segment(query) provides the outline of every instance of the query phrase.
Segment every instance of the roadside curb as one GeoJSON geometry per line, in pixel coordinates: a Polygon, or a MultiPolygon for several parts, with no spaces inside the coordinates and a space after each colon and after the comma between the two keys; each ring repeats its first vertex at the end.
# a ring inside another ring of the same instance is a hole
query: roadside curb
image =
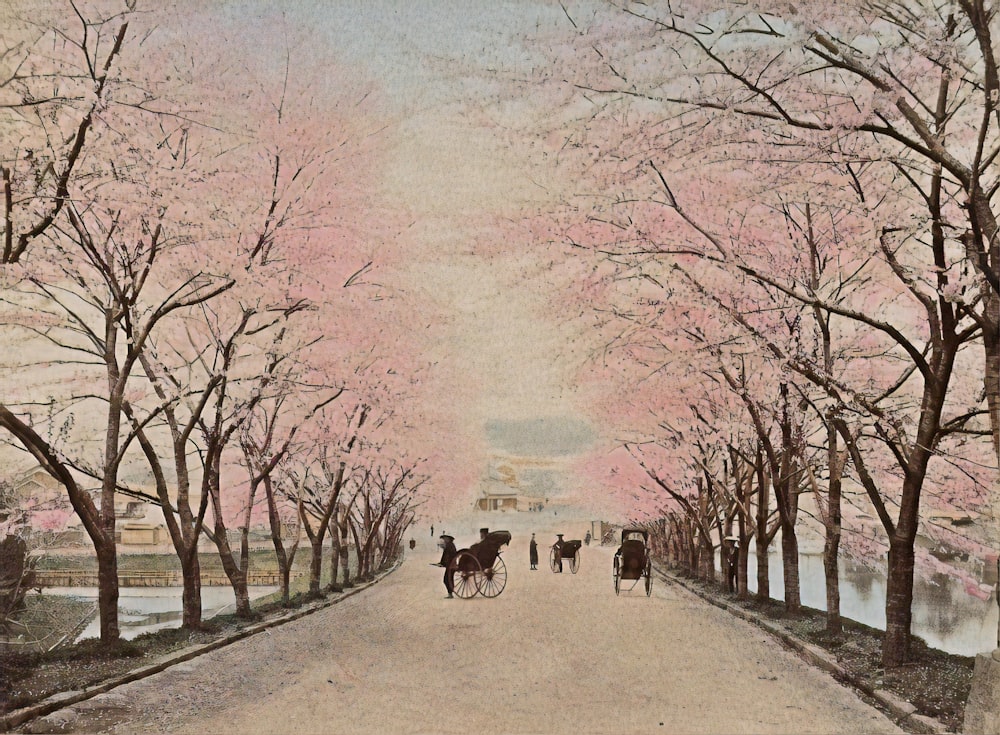
{"type": "Polygon", "coordinates": [[[888,691],[871,687],[840,666],[835,656],[819,647],[799,639],[778,624],[761,618],[739,607],[718,599],[689,584],[682,578],[659,567],[654,567],[656,572],[664,579],[676,584],[707,602],[763,629],[800,655],[808,663],[825,671],[874,700],[878,707],[889,714],[897,725],[909,732],[924,735],[948,735],[952,732],[938,720],[917,714],[915,706],[888,691]]]}
{"type": "Polygon", "coordinates": [[[187,647],[165,655],[156,660],[121,675],[78,690],[56,693],[39,702],[0,716],[0,732],[8,732],[30,721],[53,713],[59,710],[113,690],[118,687],[163,671],[171,666],[188,661],[206,653],[219,649],[251,636],[256,635],[335,605],[371,587],[398,569],[402,562],[398,561],[392,566],[369,581],[338,594],[335,598],[318,600],[293,611],[280,614],[272,618],[249,625],[210,642],[187,647]]]}

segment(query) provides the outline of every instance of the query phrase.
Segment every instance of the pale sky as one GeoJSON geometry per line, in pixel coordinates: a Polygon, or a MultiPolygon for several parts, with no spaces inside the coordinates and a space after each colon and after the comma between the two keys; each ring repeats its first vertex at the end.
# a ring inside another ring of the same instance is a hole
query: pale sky
{"type": "MultiPolygon", "coordinates": [[[[317,36],[329,39],[330,48],[384,82],[398,108],[407,114],[402,125],[391,131],[396,154],[383,182],[388,195],[409,203],[416,220],[408,235],[416,240],[418,251],[413,253],[408,277],[442,301],[449,302],[454,319],[440,359],[457,361],[479,388],[479,403],[468,407],[469,415],[482,425],[494,419],[528,419],[572,414],[567,398],[573,365],[566,363],[565,336],[540,316],[543,283],[518,281],[519,259],[484,261],[471,253],[471,228],[491,213],[516,214],[521,204],[546,195],[535,174],[528,178],[529,162],[470,124],[463,107],[474,109],[482,104],[468,88],[447,77],[464,73],[461,59],[514,66],[530,62],[524,49],[513,48],[507,38],[519,28],[528,36],[539,23],[551,25],[565,19],[558,5],[529,2],[470,3],[453,0],[414,2],[366,1],[362,2],[296,3],[286,9],[289,24],[306,23],[317,36]]],[[[513,256],[525,245],[510,243],[513,256]]]]}
{"type": "MultiPolygon", "coordinates": [[[[448,365],[447,375],[461,374],[473,388],[469,404],[461,407],[470,431],[475,431],[499,453],[515,452],[564,456],[576,446],[582,451],[591,433],[572,401],[578,358],[569,347],[568,334],[545,313],[545,301],[556,287],[526,261],[529,243],[501,243],[487,260],[474,250],[492,216],[518,217],[524,205],[536,203],[556,187],[524,155],[474,123],[471,113],[484,108],[485,85],[466,84],[468,67],[531,65],[531,45],[522,48],[510,39],[529,38],[538,26],[549,29],[566,21],[558,3],[518,2],[469,3],[465,0],[320,0],[277,5],[267,0],[225,0],[203,5],[197,0],[178,0],[198,10],[203,31],[238,52],[233,64],[280,71],[281,56],[289,46],[300,63],[308,65],[313,46],[294,42],[305,34],[320,56],[336,55],[342,65],[357,66],[359,78],[376,80],[396,111],[383,135],[392,155],[383,174],[382,191],[386,199],[405,203],[414,221],[404,234],[410,247],[397,286],[432,298],[450,316],[442,339],[427,360],[448,365]],[[526,281],[522,273],[527,269],[536,274],[526,281]],[[274,22],[283,13],[285,24],[274,22]]],[[[184,24],[159,28],[183,55],[183,42],[191,26],[183,12],[184,24]]],[[[527,97],[517,102],[527,110],[544,109],[544,102],[527,97]]],[[[327,78],[334,84],[340,69],[327,78]]]]}

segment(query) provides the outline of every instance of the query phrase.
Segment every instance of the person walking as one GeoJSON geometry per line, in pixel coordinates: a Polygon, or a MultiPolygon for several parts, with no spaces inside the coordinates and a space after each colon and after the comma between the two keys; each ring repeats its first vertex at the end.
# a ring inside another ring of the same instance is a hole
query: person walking
{"type": "Polygon", "coordinates": [[[538,553],[537,544],[534,533],[532,533],[529,547],[530,563],[530,570],[537,570],[538,560],[538,553]]]}
{"type": "Polygon", "coordinates": [[[739,539],[735,537],[727,537],[724,542],[726,552],[726,585],[727,591],[733,593],[738,591],[739,550],[739,539]]]}
{"type": "Polygon", "coordinates": [[[554,543],[552,548],[555,549],[555,560],[558,564],[558,573],[563,573],[562,554],[562,549],[564,542],[563,535],[565,534],[560,533],[556,535],[558,540],[554,543]]]}
{"type": "Polygon", "coordinates": [[[457,550],[454,544],[454,537],[443,533],[440,537],[441,541],[442,555],[438,566],[444,567],[444,582],[447,592],[447,599],[453,598],[454,584],[454,578],[453,573],[449,568],[450,563],[457,554],[457,550]]]}
{"type": "Polygon", "coordinates": [[[430,528],[430,534],[433,539],[434,533],[434,528],[433,523],[430,528]]]}

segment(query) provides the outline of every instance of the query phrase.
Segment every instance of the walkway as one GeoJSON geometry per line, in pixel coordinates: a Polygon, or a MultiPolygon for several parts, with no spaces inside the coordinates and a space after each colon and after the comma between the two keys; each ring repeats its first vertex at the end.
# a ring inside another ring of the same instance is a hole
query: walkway
{"type": "MultiPolygon", "coordinates": [[[[429,566],[440,553],[425,541],[397,571],[370,589],[338,604],[74,706],[67,732],[290,733],[590,733],[879,733],[902,732],[886,718],[826,674],[810,666],[758,628],[708,604],[678,586],[655,581],[651,599],[639,587],[616,598],[611,584],[611,548],[583,547],[579,574],[552,574],[544,563],[538,571],[528,571],[526,538],[517,535],[504,555],[509,569],[508,587],[499,597],[445,600],[440,568],[429,566]]],[[[457,538],[460,548],[475,539],[457,538]]]]}

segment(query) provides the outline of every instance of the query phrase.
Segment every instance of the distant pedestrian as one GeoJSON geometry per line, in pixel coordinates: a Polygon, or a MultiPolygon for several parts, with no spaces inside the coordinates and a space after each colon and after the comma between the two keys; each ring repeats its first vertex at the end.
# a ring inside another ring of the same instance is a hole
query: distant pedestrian
{"type": "Polygon", "coordinates": [[[434,533],[434,528],[433,523],[430,528],[430,534],[433,539],[434,533]]]}
{"type": "Polygon", "coordinates": [[[449,568],[450,563],[457,554],[457,550],[454,544],[454,537],[443,533],[440,537],[441,541],[442,555],[438,566],[444,567],[444,582],[447,592],[447,598],[453,598],[454,582],[453,572],[449,568]]]}
{"type": "Polygon", "coordinates": [[[562,549],[564,542],[562,533],[557,534],[557,540],[552,547],[555,551],[555,560],[558,565],[558,572],[563,573],[562,556],[562,549]]]}
{"type": "Polygon", "coordinates": [[[537,544],[534,533],[532,533],[529,547],[530,563],[530,570],[537,570],[538,560],[538,553],[537,544]]]}
{"type": "Polygon", "coordinates": [[[588,530],[585,535],[584,541],[585,545],[589,546],[592,537],[590,531],[588,530]]]}
{"type": "Polygon", "coordinates": [[[726,558],[726,583],[727,591],[732,592],[737,592],[739,557],[739,545],[738,540],[734,537],[726,537],[725,542],[727,551],[726,558]]]}
{"type": "Polygon", "coordinates": [[[416,544],[415,539],[411,538],[409,542],[409,546],[410,550],[414,550],[416,544]]]}

